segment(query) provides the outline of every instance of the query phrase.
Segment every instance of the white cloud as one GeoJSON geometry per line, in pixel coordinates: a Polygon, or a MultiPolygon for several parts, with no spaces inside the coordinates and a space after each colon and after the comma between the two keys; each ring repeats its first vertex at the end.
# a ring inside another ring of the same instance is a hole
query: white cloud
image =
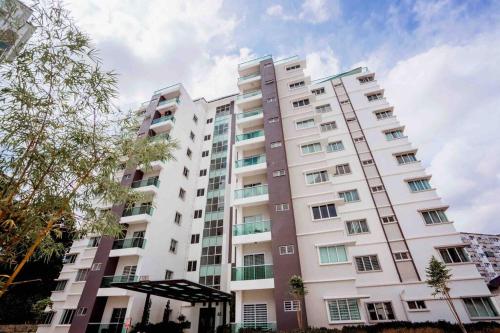
{"type": "Polygon", "coordinates": [[[337,18],[340,14],[340,6],[338,1],[314,0],[306,0],[302,3],[300,12],[296,14],[289,14],[285,13],[283,6],[278,4],[269,6],[266,11],[267,15],[279,18],[286,21],[303,21],[315,24],[325,22],[332,18],[337,18]]]}
{"type": "Polygon", "coordinates": [[[311,79],[317,79],[336,74],[340,71],[339,61],[332,49],[328,47],[326,49],[309,53],[306,56],[307,65],[306,74],[311,76],[311,79]]]}

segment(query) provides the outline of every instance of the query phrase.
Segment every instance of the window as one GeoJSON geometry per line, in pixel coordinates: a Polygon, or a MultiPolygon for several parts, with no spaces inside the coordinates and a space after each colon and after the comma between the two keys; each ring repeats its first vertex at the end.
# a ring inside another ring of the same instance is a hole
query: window
{"type": "Polygon", "coordinates": [[[366,76],[358,78],[358,82],[359,80],[360,84],[362,84],[374,81],[374,76],[372,75],[368,75],[370,76],[366,76]]]}
{"type": "Polygon", "coordinates": [[[379,93],[376,93],[368,95],[367,96],[368,101],[374,101],[383,99],[383,93],[381,92],[377,92],[379,93]]]}
{"type": "Polygon", "coordinates": [[[358,219],[360,220],[356,220],[346,221],[346,225],[348,234],[351,235],[357,234],[368,233],[369,231],[366,219],[358,219]]]}
{"type": "Polygon", "coordinates": [[[379,120],[390,118],[393,117],[393,111],[391,110],[381,110],[383,111],[379,111],[375,112],[375,115],[378,121],[379,120]]]}
{"type": "Polygon", "coordinates": [[[489,297],[476,297],[474,298],[464,298],[463,300],[465,304],[468,313],[471,318],[497,317],[499,314],[489,297]]]}
{"type": "Polygon", "coordinates": [[[262,327],[266,327],[268,323],[267,308],[267,304],[243,304],[243,327],[254,327],[256,328],[261,326],[258,325],[262,325],[262,327]]]}
{"type": "Polygon", "coordinates": [[[209,124],[213,122],[213,118],[208,118],[206,121],[207,124],[209,124]]]}
{"type": "Polygon", "coordinates": [[[274,97],[270,97],[272,98],[268,98],[266,101],[266,103],[271,103],[276,101],[276,98],[274,97]]]}
{"type": "Polygon", "coordinates": [[[175,213],[174,222],[179,225],[181,224],[181,222],[182,214],[178,212],[175,213]]]}
{"type": "Polygon", "coordinates": [[[86,307],[82,307],[78,308],[77,312],[77,316],[85,316],[87,314],[88,308],[86,307]]]}
{"type": "Polygon", "coordinates": [[[356,143],[364,142],[365,140],[366,139],[362,136],[360,137],[355,138],[352,140],[356,143]]]}
{"type": "Polygon", "coordinates": [[[210,151],[206,150],[202,152],[202,157],[206,157],[209,156],[209,152],[210,151]]]}
{"type": "Polygon", "coordinates": [[[327,182],[329,179],[327,171],[323,170],[321,171],[320,171],[309,173],[306,174],[306,183],[310,185],[320,183],[327,182]]]}
{"type": "Polygon", "coordinates": [[[330,105],[331,104],[324,104],[326,105],[321,105],[316,107],[315,109],[317,113],[325,113],[333,111],[330,105]]]}
{"type": "Polygon", "coordinates": [[[200,234],[192,234],[191,237],[191,244],[198,244],[200,239],[200,234]]]}
{"type": "Polygon", "coordinates": [[[200,170],[199,176],[202,177],[207,175],[207,169],[204,169],[200,170]]]}
{"type": "Polygon", "coordinates": [[[273,142],[270,144],[270,148],[277,148],[282,146],[282,145],[281,141],[275,141],[277,142],[273,142]]]}
{"type": "Polygon", "coordinates": [[[300,301],[298,300],[290,300],[288,301],[284,301],[284,311],[287,312],[296,312],[300,310],[300,301]]]}
{"type": "Polygon", "coordinates": [[[190,159],[192,156],[192,151],[188,148],[187,147],[186,154],[190,159]]]}
{"type": "Polygon", "coordinates": [[[211,135],[205,135],[204,137],[204,141],[209,141],[211,139],[211,135]]]}
{"type": "Polygon", "coordinates": [[[294,245],[282,245],[284,246],[279,246],[279,254],[282,255],[289,255],[294,253],[294,245]]]}
{"type": "Polygon", "coordinates": [[[432,189],[428,179],[417,179],[415,180],[408,181],[408,184],[412,192],[418,192],[432,189]]]}
{"type": "Polygon", "coordinates": [[[195,219],[203,217],[202,216],[202,211],[200,208],[199,210],[195,210],[194,215],[194,217],[195,219]]]}
{"type": "Polygon", "coordinates": [[[349,100],[348,99],[346,100],[340,101],[341,106],[346,105],[350,105],[351,104],[349,100]]]}
{"type": "Polygon", "coordinates": [[[342,142],[343,141],[335,141],[337,142],[332,142],[328,143],[327,148],[327,152],[332,152],[344,150],[344,146],[342,142]]]}
{"type": "Polygon", "coordinates": [[[322,151],[322,148],[320,143],[313,143],[311,144],[306,144],[301,146],[302,155],[303,154],[309,154],[322,151]]]}
{"type": "Polygon", "coordinates": [[[191,130],[190,134],[190,138],[193,142],[195,139],[195,135],[191,130]]]}
{"type": "Polygon", "coordinates": [[[320,130],[323,132],[329,131],[333,130],[337,128],[336,122],[334,121],[329,122],[320,124],[320,130]]]}
{"type": "Polygon", "coordinates": [[[76,259],[78,255],[76,254],[66,254],[63,259],[63,264],[70,264],[75,263],[76,259]]]}
{"type": "Polygon", "coordinates": [[[169,251],[173,253],[176,253],[177,247],[178,242],[176,240],[172,239],[171,239],[169,251]]]}
{"type": "Polygon", "coordinates": [[[378,185],[376,186],[372,186],[371,189],[372,193],[376,193],[385,191],[385,189],[383,185],[378,185]]]}
{"type": "Polygon", "coordinates": [[[165,280],[171,280],[173,277],[173,271],[169,270],[166,270],[165,273],[165,280]]]}
{"type": "Polygon", "coordinates": [[[340,245],[336,246],[329,246],[319,247],[319,258],[320,264],[324,264],[341,263],[347,262],[347,253],[344,245],[340,245]]]}
{"type": "Polygon", "coordinates": [[[394,130],[386,131],[385,134],[387,140],[392,140],[404,138],[405,136],[402,130],[400,129],[396,129],[394,130]]]}
{"type": "Polygon", "coordinates": [[[193,115],[193,120],[196,124],[198,121],[198,117],[195,115],[193,115]]]}
{"type": "Polygon", "coordinates": [[[444,262],[448,264],[453,263],[471,262],[466,252],[464,247],[450,247],[448,248],[440,248],[439,251],[444,262]]]}
{"type": "Polygon", "coordinates": [[[425,301],[421,300],[418,300],[414,301],[407,301],[408,309],[411,310],[423,310],[427,309],[425,301]]]}
{"type": "Polygon", "coordinates": [[[279,204],[275,205],[275,209],[277,212],[284,211],[288,211],[289,209],[289,204],[287,203],[281,203],[283,204],[279,204]]]}
{"type": "Polygon", "coordinates": [[[351,202],[358,201],[360,200],[359,195],[357,190],[350,190],[348,191],[338,192],[340,198],[344,199],[345,202],[351,202]]]}
{"type": "Polygon", "coordinates": [[[293,64],[295,65],[288,66],[286,67],[286,71],[290,71],[292,70],[299,69],[301,67],[300,64],[293,64]]]}
{"type": "Polygon", "coordinates": [[[49,325],[51,324],[53,319],[56,312],[54,311],[48,311],[42,313],[39,323],[39,325],[49,325]]]}
{"type": "Polygon", "coordinates": [[[75,280],[76,282],[85,281],[86,281],[87,276],[89,271],[89,269],[79,269],[77,272],[77,274],[75,280]]]}
{"type": "Polygon", "coordinates": [[[337,216],[336,209],[334,204],[324,204],[326,205],[313,206],[311,207],[313,216],[313,220],[318,220],[332,218],[337,216]]]}
{"type": "Polygon", "coordinates": [[[303,81],[299,81],[297,82],[296,82],[289,84],[289,87],[291,90],[303,87],[305,86],[305,82],[303,81]]]}
{"type": "Polygon", "coordinates": [[[333,174],[337,176],[340,175],[350,174],[351,170],[349,164],[342,164],[340,165],[336,165],[335,168],[335,174],[333,174]]]}
{"type": "Polygon", "coordinates": [[[327,300],[328,313],[329,321],[331,322],[340,321],[361,320],[361,315],[359,310],[358,303],[357,299],[337,299],[333,300],[327,300]]]}
{"type": "Polygon", "coordinates": [[[123,267],[123,271],[122,275],[125,276],[135,276],[137,270],[137,266],[135,265],[128,265],[123,267]]]}
{"type": "Polygon", "coordinates": [[[71,324],[73,319],[76,312],[76,309],[64,309],[59,324],[63,325],[67,325],[71,324]]]}
{"type": "Polygon", "coordinates": [[[296,123],[296,128],[299,129],[304,129],[311,128],[315,126],[315,122],[314,119],[306,119],[308,120],[298,121],[296,123]]]}
{"type": "Polygon", "coordinates": [[[378,257],[375,255],[370,255],[368,256],[363,256],[355,257],[356,267],[358,272],[378,271],[382,270],[379,264],[378,257]]]}
{"type": "Polygon", "coordinates": [[[272,79],[268,79],[270,80],[266,80],[264,83],[267,85],[274,83],[274,80],[272,79]]]}
{"type": "Polygon", "coordinates": [[[405,252],[397,252],[393,253],[393,254],[395,261],[405,261],[410,260],[410,257],[409,252],[403,251],[405,252]]]}
{"type": "Polygon", "coordinates": [[[381,217],[382,224],[383,223],[396,223],[397,221],[397,220],[396,216],[392,215],[388,216],[381,217]]]}
{"type": "Polygon", "coordinates": [[[185,167],[183,169],[183,174],[187,179],[189,175],[189,169],[185,167]]]}
{"type": "Polygon", "coordinates": [[[442,209],[436,209],[424,211],[421,212],[422,215],[426,224],[429,225],[442,223],[446,222],[450,222],[449,221],[445,213],[445,209],[444,208],[442,209]]]}
{"type": "Polygon", "coordinates": [[[216,107],[216,115],[220,115],[220,116],[224,115],[229,114],[230,110],[230,104],[227,104],[223,105],[216,107]]]}
{"type": "Polygon", "coordinates": [[[323,87],[315,89],[314,88],[311,92],[315,95],[318,95],[325,94],[325,88],[323,87]]]}
{"type": "Polygon", "coordinates": [[[190,272],[196,271],[197,267],[197,261],[195,260],[191,260],[193,261],[188,261],[187,271],[190,272]]]}
{"type": "Polygon", "coordinates": [[[293,102],[292,104],[294,108],[297,108],[306,106],[310,104],[310,102],[308,98],[300,100],[298,100],[293,102]]]}
{"type": "Polygon", "coordinates": [[[273,171],[272,176],[274,177],[278,177],[286,175],[286,171],[283,169],[279,170],[273,171]]]}
{"type": "Polygon", "coordinates": [[[68,280],[58,280],[57,282],[56,280],[56,285],[53,291],[63,291],[65,288],[67,284],[68,280]]]}
{"type": "Polygon", "coordinates": [[[202,189],[197,189],[197,197],[204,196],[205,190],[204,188],[200,188],[202,189]]]}
{"type": "Polygon", "coordinates": [[[185,197],[185,193],[186,193],[184,189],[182,188],[180,188],[178,196],[179,198],[184,199],[185,197]]]}
{"type": "Polygon", "coordinates": [[[279,117],[273,117],[268,119],[268,123],[278,123],[280,121],[279,117]]]}
{"type": "Polygon", "coordinates": [[[395,156],[397,160],[400,165],[412,163],[417,162],[416,156],[417,155],[413,152],[409,153],[403,153],[395,155],[395,156]]]}
{"type": "Polygon", "coordinates": [[[370,159],[362,161],[362,164],[365,166],[369,165],[373,165],[374,164],[374,160],[373,159],[370,159]]]}
{"type": "Polygon", "coordinates": [[[98,247],[101,239],[101,237],[91,237],[89,240],[88,248],[89,247],[98,247]]]}
{"type": "Polygon", "coordinates": [[[101,270],[102,264],[103,263],[93,263],[91,267],[92,272],[93,271],[97,271],[101,270]]]}
{"type": "Polygon", "coordinates": [[[378,302],[376,303],[367,303],[367,307],[370,319],[370,320],[374,321],[389,320],[394,320],[395,318],[391,303],[389,302],[378,302]]]}

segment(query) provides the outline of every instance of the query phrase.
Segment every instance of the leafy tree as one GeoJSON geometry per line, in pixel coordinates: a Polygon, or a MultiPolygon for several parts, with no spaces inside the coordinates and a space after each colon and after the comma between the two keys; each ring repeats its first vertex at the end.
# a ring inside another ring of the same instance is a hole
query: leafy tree
{"type": "MultiPolygon", "coordinates": [[[[301,277],[296,275],[293,275],[289,280],[289,284],[290,294],[293,298],[301,303],[308,292],[301,277]]],[[[303,321],[302,308],[300,305],[299,308],[297,312],[297,322],[300,330],[303,328],[303,321]]]]}
{"type": "Polygon", "coordinates": [[[452,275],[451,275],[450,271],[445,264],[439,261],[433,256],[432,256],[430,260],[429,265],[426,269],[428,279],[426,281],[428,285],[434,289],[433,296],[439,295],[439,294],[443,295],[449,306],[461,330],[465,333],[467,332],[461,320],[455,307],[452,299],[449,293],[450,289],[448,284],[452,275]]]}
{"type": "Polygon", "coordinates": [[[139,165],[148,170],[152,161],[169,161],[177,142],[151,140],[147,137],[137,137],[139,118],[131,111],[125,112],[112,105],[117,93],[117,75],[112,71],[105,71],[88,36],[81,32],[58,1],[45,5],[35,4],[31,22],[37,30],[12,63],[0,63],[0,263],[11,266],[13,272],[0,272],[5,278],[1,284],[0,297],[7,290],[31,256],[49,258],[64,252],[64,246],[48,235],[62,236],[63,230],[74,230],[72,237],[94,234],[116,236],[123,231],[114,212],[100,210],[98,206],[117,204],[129,205],[145,200],[144,196],[121,184],[118,176],[125,160],[125,169],[134,170],[139,165]]]}

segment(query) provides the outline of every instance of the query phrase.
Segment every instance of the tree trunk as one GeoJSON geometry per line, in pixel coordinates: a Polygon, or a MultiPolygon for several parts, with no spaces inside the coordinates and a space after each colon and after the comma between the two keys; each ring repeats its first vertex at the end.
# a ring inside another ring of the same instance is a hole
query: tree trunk
{"type": "Polygon", "coordinates": [[[460,329],[461,329],[462,333],[467,333],[467,331],[461,320],[455,307],[452,299],[448,292],[444,292],[445,297],[455,318],[456,319],[460,329]]]}
{"type": "Polygon", "coordinates": [[[303,328],[302,318],[302,314],[300,309],[296,312],[297,318],[298,328],[301,329],[303,328]]]}

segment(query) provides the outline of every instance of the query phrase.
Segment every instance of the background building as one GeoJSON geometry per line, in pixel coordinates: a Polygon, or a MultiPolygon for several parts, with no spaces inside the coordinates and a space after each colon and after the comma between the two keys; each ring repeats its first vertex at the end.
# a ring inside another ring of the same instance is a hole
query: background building
{"type": "Polygon", "coordinates": [[[11,60],[16,56],[20,49],[33,34],[34,28],[28,21],[28,20],[32,13],[32,9],[25,5],[21,1],[15,0],[0,0],[0,61],[11,60]]]}
{"type": "Polygon", "coordinates": [[[487,283],[500,275],[500,235],[494,235],[471,233],[461,233],[462,239],[466,244],[468,242],[467,251],[471,259],[476,265],[480,274],[482,275],[487,283]]]}
{"type": "MultiPolygon", "coordinates": [[[[445,262],[452,270],[451,295],[464,322],[498,319],[497,307],[483,279],[465,251],[466,245],[445,214],[447,209],[431,184],[430,177],[417,158],[417,149],[411,145],[373,73],[363,68],[313,81],[304,74],[305,61],[295,57],[274,61],[270,55],[239,64],[238,93],[211,101],[192,100],[181,84],[159,90],[137,110],[145,117],[138,136],[148,135],[153,141],[174,138],[181,143],[174,162],[155,164],[154,171],[124,170],[121,183],[151,194],[151,199],[125,211],[122,207],[104,207],[122,216],[120,223],[128,226],[126,238],[121,240],[92,238],[76,241],[68,255],[56,289],[52,296],[55,305],[38,332],[93,332],[121,330],[124,322],[138,323],[142,319],[145,295],[116,287],[113,282],[155,281],[184,278],[234,294],[234,315],[229,315],[234,327],[262,327],[269,330],[297,327],[296,311],[300,308],[306,322],[311,326],[328,327],[396,320],[423,321],[454,320],[446,302],[433,297],[425,282],[425,269],[432,255],[445,262]],[[293,299],[289,293],[288,279],[293,275],[301,275],[309,292],[304,301],[293,299]]],[[[150,322],[176,318],[182,312],[192,323],[191,332],[209,332],[224,320],[223,305],[185,303],[152,296],[150,322]]]]}

